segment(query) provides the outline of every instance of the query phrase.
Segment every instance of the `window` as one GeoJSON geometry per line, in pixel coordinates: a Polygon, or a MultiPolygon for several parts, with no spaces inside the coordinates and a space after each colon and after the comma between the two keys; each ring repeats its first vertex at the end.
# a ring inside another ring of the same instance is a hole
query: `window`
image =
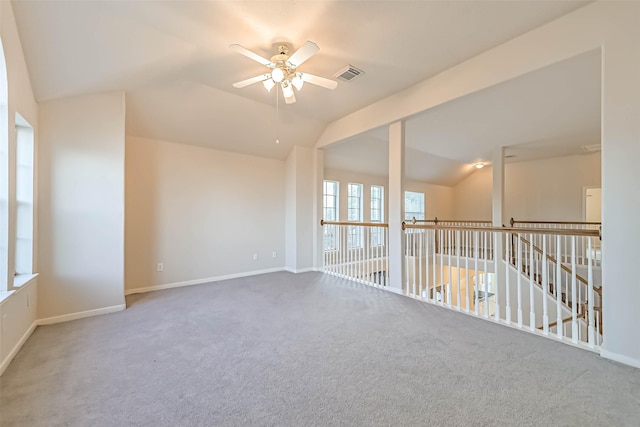
{"type": "MultiPolygon", "coordinates": [[[[384,220],[384,187],[383,186],[371,186],[371,198],[370,205],[371,213],[370,222],[375,223],[382,223],[384,220]]],[[[382,227],[371,228],[371,233],[370,237],[371,241],[371,246],[379,246],[384,245],[384,231],[382,227]]]]}
{"type": "MultiPolygon", "coordinates": [[[[355,222],[363,222],[363,185],[355,183],[348,183],[348,221],[355,222]]],[[[349,248],[358,248],[362,247],[363,239],[363,228],[360,226],[349,226],[348,231],[348,241],[347,243],[349,248]]]]}
{"type": "Polygon", "coordinates": [[[8,248],[9,244],[8,237],[9,232],[8,219],[9,215],[8,210],[9,181],[8,140],[8,97],[6,67],[4,53],[1,40],[0,41],[0,291],[4,291],[8,289],[8,248]]]}
{"type": "Polygon", "coordinates": [[[16,113],[16,233],[15,256],[15,274],[33,274],[33,225],[34,191],[34,134],[33,129],[25,119],[16,113]]]}
{"type": "Polygon", "coordinates": [[[425,205],[424,198],[424,193],[413,192],[409,191],[405,191],[405,220],[410,220],[414,218],[419,219],[425,219],[425,213],[424,209],[425,205]]]}
{"type": "MultiPolygon", "coordinates": [[[[338,182],[325,180],[323,183],[323,219],[326,221],[338,221],[338,204],[339,184],[338,182]]],[[[336,235],[337,231],[337,227],[334,225],[327,225],[323,227],[324,250],[335,250],[337,247],[336,235]]]]}

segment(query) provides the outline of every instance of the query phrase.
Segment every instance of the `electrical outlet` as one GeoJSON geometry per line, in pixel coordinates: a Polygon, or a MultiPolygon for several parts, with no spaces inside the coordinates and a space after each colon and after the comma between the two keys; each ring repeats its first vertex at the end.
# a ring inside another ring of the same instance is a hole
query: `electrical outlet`
{"type": "Polygon", "coordinates": [[[278,252],[274,251],[272,253],[272,258],[276,258],[277,257],[277,253],[278,252]]]}
{"type": "Polygon", "coordinates": [[[259,254],[255,253],[253,255],[253,260],[258,260],[258,255],[259,254]]]}
{"type": "Polygon", "coordinates": [[[157,266],[157,271],[159,272],[163,272],[164,268],[164,267],[163,263],[158,263],[157,266]]]}

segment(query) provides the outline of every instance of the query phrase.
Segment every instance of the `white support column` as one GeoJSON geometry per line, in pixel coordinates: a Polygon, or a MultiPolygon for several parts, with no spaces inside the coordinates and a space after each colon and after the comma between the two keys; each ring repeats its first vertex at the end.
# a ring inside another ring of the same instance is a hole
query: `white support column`
{"type": "Polygon", "coordinates": [[[314,202],[314,209],[313,226],[315,231],[313,237],[313,268],[317,271],[321,271],[323,267],[323,258],[324,254],[323,239],[323,229],[320,225],[320,220],[323,219],[323,191],[324,169],[324,151],[316,148],[313,155],[314,160],[313,168],[314,182],[313,186],[314,190],[313,198],[314,202]]]}
{"type": "Polygon", "coordinates": [[[492,161],[493,184],[492,199],[492,220],[493,226],[501,227],[504,223],[504,184],[505,180],[504,167],[504,148],[502,147],[494,150],[492,161]]]}
{"type": "Polygon", "coordinates": [[[403,266],[404,258],[404,233],[401,226],[404,216],[404,178],[405,156],[405,125],[404,121],[397,121],[389,125],[389,183],[388,187],[389,213],[389,258],[388,263],[390,278],[389,287],[396,291],[402,292],[404,280],[404,270],[403,266]]]}
{"type": "MultiPolygon", "coordinates": [[[[505,179],[504,156],[504,148],[500,147],[494,151],[492,161],[493,184],[492,209],[492,225],[495,227],[501,227],[504,223],[504,195],[505,179]]],[[[494,253],[494,257],[496,277],[496,292],[501,288],[507,286],[506,281],[507,270],[503,267],[504,257],[504,236],[499,234],[495,240],[494,253]]],[[[507,293],[505,288],[505,292],[496,293],[496,317],[500,320],[504,318],[501,311],[501,307],[506,307],[507,303],[505,297],[507,293]]]]}

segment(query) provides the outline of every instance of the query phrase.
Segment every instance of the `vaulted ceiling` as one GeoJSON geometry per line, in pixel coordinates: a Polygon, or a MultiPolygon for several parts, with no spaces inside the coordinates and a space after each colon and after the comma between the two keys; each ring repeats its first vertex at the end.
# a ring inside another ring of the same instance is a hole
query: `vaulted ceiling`
{"type": "MultiPolygon", "coordinates": [[[[282,159],[294,145],[313,146],[328,123],[429,77],[586,4],[582,1],[197,1],[58,1],[13,1],[13,5],[32,83],[38,101],[104,91],[125,91],[127,100],[126,127],[128,134],[282,159]],[[318,44],[321,51],[303,64],[300,70],[331,78],[339,70],[350,63],[366,73],[352,82],[340,82],[334,92],[307,84],[297,96],[297,103],[289,105],[280,102],[277,122],[275,90],[269,93],[259,84],[240,89],[232,88],[232,83],[264,72],[262,66],[231,50],[229,44],[238,43],[268,58],[274,54],[276,45],[285,41],[294,51],[308,39],[318,44]]],[[[472,139],[486,130],[481,124],[493,120],[486,111],[478,115],[478,103],[510,98],[498,89],[495,94],[443,106],[411,120],[406,126],[428,143],[408,142],[411,148],[433,156],[437,165],[471,160],[457,156],[455,144],[482,145],[472,139]],[[458,113],[464,118],[469,134],[448,133],[458,113]]],[[[558,136],[538,132],[526,142],[547,140],[558,136]]],[[[509,114],[513,106],[506,105],[493,113],[515,121],[509,114]]],[[[456,181],[455,173],[443,172],[441,183],[456,181]]],[[[517,140],[506,132],[491,143],[517,140]]],[[[522,87],[522,96],[535,97],[536,93],[522,87]]],[[[380,131],[362,137],[380,139],[380,131]]]]}

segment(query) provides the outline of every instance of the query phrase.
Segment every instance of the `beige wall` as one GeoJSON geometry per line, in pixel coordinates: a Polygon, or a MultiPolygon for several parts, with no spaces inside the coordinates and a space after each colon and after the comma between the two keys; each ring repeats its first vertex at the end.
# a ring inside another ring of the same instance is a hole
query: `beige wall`
{"type": "Polygon", "coordinates": [[[113,310],[124,306],[124,115],[124,93],[110,93],[64,99],[40,104],[39,185],[40,200],[39,213],[39,319],[97,310],[113,310]]]}
{"type": "MultiPolygon", "coordinates": [[[[601,183],[600,153],[570,156],[540,160],[509,163],[505,167],[505,222],[512,217],[521,220],[583,221],[584,192],[586,187],[598,187],[601,183]]],[[[454,188],[454,211],[456,219],[491,220],[492,180],[492,167],[486,167],[473,173],[454,188]]]]}
{"type": "Polygon", "coordinates": [[[284,267],[285,170],[285,162],[187,145],[127,136],[126,149],[126,225],[125,252],[126,256],[125,279],[127,291],[149,287],[252,272],[284,267]],[[157,272],[157,263],[164,263],[164,272],[157,272]],[[253,259],[253,253],[258,254],[258,260],[253,259]]]}
{"type": "MultiPolygon", "coordinates": [[[[384,186],[385,190],[384,200],[385,206],[385,221],[388,221],[388,177],[384,176],[371,175],[355,172],[331,169],[324,169],[324,180],[340,181],[339,206],[339,219],[346,222],[347,214],[347,183],[363,183],[364,201],[363,199],[364,213],[364,222],[370,221],[370,185],[384,186]]],[[[425,194],[425,218],[433,218],[437,216],[441,218],[449,218],[453,213],[453,207],[454,193],[452,188],[444,186],[415,181],[411,181],[405,180],[405,190],[410,191],[421,192],[425,194]]]]}

